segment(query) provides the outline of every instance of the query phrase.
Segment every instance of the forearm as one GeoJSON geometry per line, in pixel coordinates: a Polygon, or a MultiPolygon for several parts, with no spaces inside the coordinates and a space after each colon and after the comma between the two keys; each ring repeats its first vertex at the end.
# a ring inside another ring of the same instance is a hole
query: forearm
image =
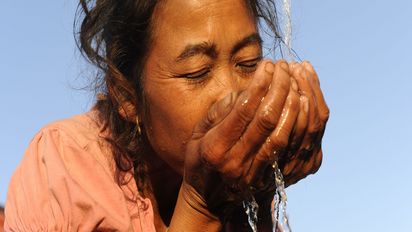
{"type": "Polygon", "coordinates": [[[169,227],[168,232],[181,232],[185,231],[189,232],[196,231],[221,231],[222,226],[218,218],[207,210],[206,205],[201,203],[203,201],[199,195],[193,193],[193,191],[182,185],[171,222],[169,227]]]}

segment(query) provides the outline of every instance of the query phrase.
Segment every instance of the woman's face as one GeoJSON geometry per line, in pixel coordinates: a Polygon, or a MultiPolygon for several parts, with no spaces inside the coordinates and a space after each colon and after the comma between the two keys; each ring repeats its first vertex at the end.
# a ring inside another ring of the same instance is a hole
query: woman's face
{"type": "Polygon", "coordinates": [[[211,105],[232,92],[237,92],[246,88],[254,73],[257,64],[261,59],[261,43],[254,17],[249,11],[244,0],[170,0],[160,4],[155,12],[154,22],[153,41],[145,67],[145,74],[144,86],[146,98],[149,108],[147,116],[143,121],[152,147],[157,154],[177,171],[182,174],[183,169],[186,144],[192,135],[192,129],[204,117],[211,105]]]}

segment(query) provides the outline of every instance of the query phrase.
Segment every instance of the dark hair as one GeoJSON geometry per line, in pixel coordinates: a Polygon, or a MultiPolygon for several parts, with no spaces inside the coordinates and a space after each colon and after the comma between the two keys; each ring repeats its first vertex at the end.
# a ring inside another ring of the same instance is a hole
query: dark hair
{"type": "MultiPolygon", "coordinates": [[[[104,128],[110,130],[110,137],[105,138],[111,145],[118,172],[116,176],[118,184],[123,184],[122,174],[135,166],[135,178],[140,191],[145,190],[147,186],[145,173],[147,168],[143,160],[144,151],[147,138],[138,134],[136,124],[124,119],[119,112],[123,102],[127,101],[133,105],[144,106],[138,109],[137,115],[145,113],[145,105],[143,83],[143,69],[151,40],[152,16],[156,6],[161,1],[153,0],[80,0],[74,27],[75,31],[79,30],[75,35],[77,44],[83,56],[90,62],[99,68],[99,73],[94,80],[92,88],[104,95],[104,97],[98,97],[96,105],[100,119],[104,124],[104,128]],[[77,22],[81,22],[80,27],[77,22]]],[[[274,38],[275,47],[280,39],[279,33],[275,0],[245,0],[256,20],[265,24],[274,38]]]]}

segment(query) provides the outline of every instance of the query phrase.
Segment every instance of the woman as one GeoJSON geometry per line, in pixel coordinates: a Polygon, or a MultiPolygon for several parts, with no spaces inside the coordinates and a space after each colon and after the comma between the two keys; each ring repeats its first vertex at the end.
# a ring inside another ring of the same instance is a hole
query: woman
{"type": "Polygon", "coordinates": [[[249,229],[240,203],[252,193],[260,206],[258,227],[260,231],[271,231],[270,204],[274,191],[272,163],[278,161],[288,186],[319,169],[322,157],[321,141],[328,116],[328,109],[323,98],[315,71],[309,63],[294,63],[262,61],[262,44],[258,29],[258,20],[263,19],[278,35],[272,1],[222,0],[189,1],[185,0],[144,1],[82,0],[80,4],[83,15],[79,36],[79,47],[88,59],[102,70],[102,74],[96,81],[98,87],[102,87],[96,105],[90,112],[48,125],[34,138],[11,181],[6,207],[5,231],[239,231],[249,229]]]}

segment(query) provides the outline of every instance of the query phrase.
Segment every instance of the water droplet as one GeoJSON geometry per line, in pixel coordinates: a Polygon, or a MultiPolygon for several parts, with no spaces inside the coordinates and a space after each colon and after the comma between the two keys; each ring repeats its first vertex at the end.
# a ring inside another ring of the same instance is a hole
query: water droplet
{"type": "Polygon", "coordinates": [[[248,99],[247,99],[243,101],[241,105],[242,106],[244,106],[248,104],[248,99]]]}

